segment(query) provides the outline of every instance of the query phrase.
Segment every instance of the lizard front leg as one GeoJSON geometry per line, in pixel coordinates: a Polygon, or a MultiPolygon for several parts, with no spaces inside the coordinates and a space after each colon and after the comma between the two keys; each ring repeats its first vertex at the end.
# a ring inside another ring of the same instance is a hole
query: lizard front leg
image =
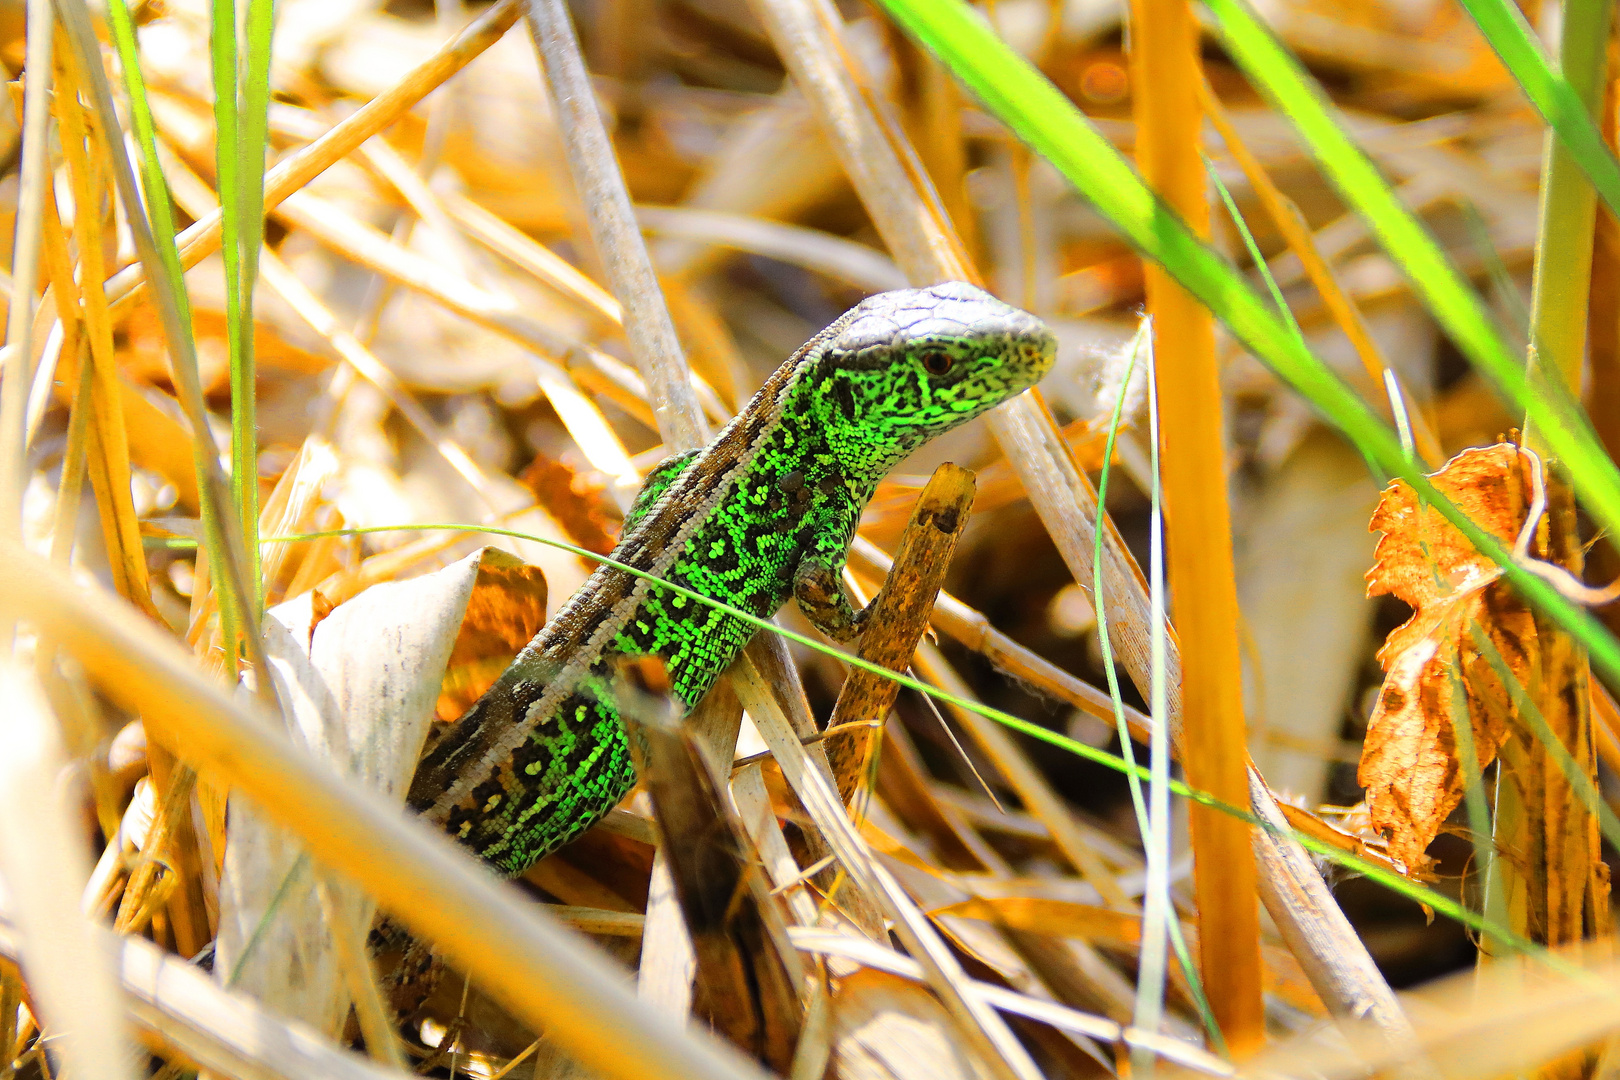
{"type": "Polygon", "coordinates": [[[800,608],[813,626],[834,640],[847,641],[859,635],[864,627],[867,609],[856,611],[845,592],[841,578],[841,569],[814,557],[806,557],[800,564],[794,576],[793,593],[800,608]]]}

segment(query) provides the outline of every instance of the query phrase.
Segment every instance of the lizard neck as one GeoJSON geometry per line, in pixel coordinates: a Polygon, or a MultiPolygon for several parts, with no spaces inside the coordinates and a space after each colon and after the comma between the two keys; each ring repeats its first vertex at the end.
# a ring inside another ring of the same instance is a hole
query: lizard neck
{"type": "Polygon", "coordinates": [[[909,425],[907,416],[895,408],[903,395],[896,383],[905,373],[840,367],[824,356],[807,365],[795,388],[796,408],[784,411],[804,416],[824,448],[849,482],[850,495],[864,505],[880,481],[929,437],[927,430],[909,425]]]}

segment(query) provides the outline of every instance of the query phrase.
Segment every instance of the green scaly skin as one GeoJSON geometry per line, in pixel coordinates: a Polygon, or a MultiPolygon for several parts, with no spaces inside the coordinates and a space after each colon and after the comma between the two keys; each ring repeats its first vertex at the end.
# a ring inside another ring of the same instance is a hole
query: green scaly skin
{"type": "MultiPolygon", "coordinates": [[[[1057,343],[1041,321],[964,283],[949,283],[925,289],[893,291],[868,298],[806,344],[769,378],[742,413],[705,448],[664,461],[649,477],[628,516],[614,559],[766,619],[792,595],[817,627],[843,641],[858,632],[860,622],[838,581],[861,512],[881,477],[918,447],[1034,385],[1051,366],[1057,343]]],[[[607,815],[635,783],[630,749],[608,686],[615,658],[657,655],[666,665],[674,691],[688,708],[698,702],[755,632],[749,624],[605,565],[568,601],[486,693],[424,756],[410,791],[410,805],[466,844],[499,872],[515,876],[607,815]]]]}

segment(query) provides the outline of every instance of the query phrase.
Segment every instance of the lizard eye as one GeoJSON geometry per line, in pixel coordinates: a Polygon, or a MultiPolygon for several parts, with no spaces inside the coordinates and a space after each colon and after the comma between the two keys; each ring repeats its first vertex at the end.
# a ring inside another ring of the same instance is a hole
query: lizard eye
{"type": "Polygon", "coordinates": [[[954,365],[954,358],[947,353],[936,351],[931,351],[921,355],[921,363],[927,373],[932,376],[938,377],[947,374],[954,365]]]}

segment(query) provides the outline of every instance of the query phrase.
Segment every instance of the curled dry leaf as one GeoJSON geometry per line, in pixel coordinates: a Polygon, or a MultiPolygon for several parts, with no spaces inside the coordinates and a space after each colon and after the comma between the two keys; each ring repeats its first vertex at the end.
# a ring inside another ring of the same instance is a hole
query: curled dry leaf
{"type": "MultiPolygon", "coordinates": [[[[538,571],[499,549],[483,548],[442,569],[409,580],[379,584],[316,617],[327,604],[317,593],[298,596],[271,609],[264,624],[272,672],[299,743],[347,776],[401,803],[426,735],[435,702],[440,702],[460,658],[484,655],[544,616],[545,588],[538,571]]],[[[329,1033],[341,1032],[348,1001],[348,985],[340,976],[339,960],[303,846],[293,835],[270,823],[254,804],[232,795],[226,859],[220,886],[220,923],[215,970],[284,1015],[304,1020],[329,1033]]],[[[333,889],[334,914],[356,928],[370,926],[374,904],[362,894],[347,886],[333,889]]],[[[495,665],[497,673],[528,634],[495,665]]]]}
{"type": "MultiPolygon", "coordinates": [[[[1369,596],[1391,594],[1415,608],[1412,618],[1391,632],[1377,656],[1387,675],[1369,723],[1358,775],[1373,825],[1389,837],[1390,853],[1414,873],[1428,865],[1424,851],[1463,796],[1465,782],[1457,740],[1459,696],[1464,699],[1479,769],[1487,766],[1510,734],[1507,719],[1511,697],[1476,644],[1473,627],[1483,630],[1515,676],[1527,685],[1534,630],[1531,614],[1504,580],[1501,568],[1479,552],[1434,508],[1421,504],[1408,484],[1397,481],[1384,492],[1369,527],[1384,534],[1375,548],[1375,564],[1367,575],[1369,596]]],[[[1501,443],[1460,453],[1431,477],[1436,487],[1490,534],[1511,547],[1524,522],[1530,491],[1529,463],[1516,445],[1501,443]]]]}
{"type": "Polygon", "coordinates": [[[548,587],[542,570],[496,548],[484,549],[470,598],[446,668],[435,713],[440,722],[454,722],[487,689],[545,623],[548,587]]]}
{"type": "Polygon", "coordinates": [[[518,479],[533,493],[537,502],[551,512],[568,535],[579,546],[602,555],[611,553],[617,538],[617,528],[603,512],[607,505],[606,484],[595,474],[576,469],[565,462],[539,453],[518,479]]]}

